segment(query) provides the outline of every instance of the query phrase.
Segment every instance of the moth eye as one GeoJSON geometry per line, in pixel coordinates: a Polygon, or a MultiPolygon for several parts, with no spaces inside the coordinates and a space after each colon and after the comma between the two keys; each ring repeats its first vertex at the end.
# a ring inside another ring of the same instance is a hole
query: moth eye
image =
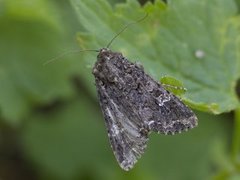
{"type": "Polygon", "coordinates": [[[110,60],[111,56],[107,53],[103,53],[102,58],[103,61],[110,60]]]}

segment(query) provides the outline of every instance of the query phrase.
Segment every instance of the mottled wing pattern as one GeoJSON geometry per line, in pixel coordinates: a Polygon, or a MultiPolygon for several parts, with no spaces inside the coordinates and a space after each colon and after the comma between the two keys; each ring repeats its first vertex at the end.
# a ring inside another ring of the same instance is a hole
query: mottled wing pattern
{"type": "Polygon", "coordinates": [[[183,132],[193,128],[197,126],[197,118],[193,111],[189,108],[177,97],[171,93],[164,89],[164,87],[159,83],[153,80],[149,75],[145,74],[143,78],[139,87],[144,92],[142,96],[148,95],[148,97],[143,108],[139,110],[141,117],[147,117],[147,122],[149,130],[157,132],[164,134],[171,134],[171,135],[183,132]]]}
{"type": "Polygon", "coordinates": [[[98,94],[102,111],[104,115],[106,126],[107,127],[109,140],[115,156],[119,164],[123,169],[127,171],[131,169],[137,161],[137,159],[141,157],[141,154],[143,154],[146,147],[146,143],[148,139],[148,132],[141,131],[140,125],[136,123],[141,121],[133,118],[139,118],[132,115],[130,118],[129,115],[124,113],[126,110],[119,108],[123,108],[117,104],[106,92],[107,92],[104,86],[100,86],[98,81],[96,78],[96,85],[98,90],[98,94]]]}
{"type": "Polygon", "coordinates": [[[143,68],[137,64],[129,61],[119,53],[113,52],[108,49],[104,48],[99,51],[98,59],[93,68],[93,73],[95,77],[100,103],[105,120],[111,145],[115,156],[121,167],[125,170],[130,170],[144,151],[148,137],[148,133],[153,131],[165,134],[175,134],[192,128],[197,125],[197,118],[193,112],[178,98],[166,90],[164,88],[161,84],[157,82],[144,72],[143,68]]]}

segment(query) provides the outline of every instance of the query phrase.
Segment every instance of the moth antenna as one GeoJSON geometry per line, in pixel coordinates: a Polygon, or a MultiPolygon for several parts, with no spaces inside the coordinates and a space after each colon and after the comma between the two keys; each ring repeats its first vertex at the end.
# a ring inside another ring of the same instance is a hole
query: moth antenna
{"type": "Polygon", "coordinates": [[[135,21],[128,24],[119,31],[111,40],[107,45],[106,48],[109,48],[113,41],[124,31],[130,26],[138,23],[142,21],[147,18],[148,14],[147,12],[146,15],[143,17],[135,21]]]}
{"type": "MultiPolygon", "coordinates": [[[[53,58],[49,60],[44,63],[43,62],[43,66],[47,65],[61,58],[62,57],[67,55],[70,54],[82,52],[89,51],[99,52],[99,50],[87,49],[83,50],[72,50],[65,52],[61,54],[56,57],[53,58]]],[[[130,26],[138,23],[142,21],[147,18],[148,14],[147,12],[146,15],[138,20],[135,21],[128,24],[119,31],[111,40],[107,45],[106,47],[109,48],[113,41],[124,31],[130,26]]]]}
{"type": "Polygon", "coordinates": [[[49,60],[44,63],[43,62],[43,66],[47,65],[55,61],[60,59],[60,58],[69,54],[80,53],[81,52],[90,51],[99,52],[99,50],[87,49],[83,50],[71,50],[63,53],[49,60]]]}

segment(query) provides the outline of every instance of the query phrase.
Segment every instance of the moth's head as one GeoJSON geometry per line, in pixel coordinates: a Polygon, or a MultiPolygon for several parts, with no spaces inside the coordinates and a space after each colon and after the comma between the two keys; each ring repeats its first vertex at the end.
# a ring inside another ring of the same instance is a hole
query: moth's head
{"type": "Polygon", "coordinates": [[[99,50],[99,53],[97,57],[98,61],[104,62],[112,59],[116,59],[116,57],[122,56],[122,54],[118,52],[114,52],[107,48],[103,48],[99,50]]]}
{"type": "Polygon", "coordinates": [[[106,48],[101,48],[99,51],[99,53],[97,57],[98,59],[109,60],[111,56],[112,52],[110,49],[106,48]]]}

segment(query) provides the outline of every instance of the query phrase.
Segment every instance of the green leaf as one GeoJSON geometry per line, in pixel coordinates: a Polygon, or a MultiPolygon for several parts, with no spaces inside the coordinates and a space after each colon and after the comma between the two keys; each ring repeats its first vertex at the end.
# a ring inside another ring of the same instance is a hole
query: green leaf
{"type": "Polygon", "coordinates": [[[184,88],[183,83],[172,77],[168,76],[165,76],[160,79],[161,84],[165,87],[165,89],[171,92],[176,95],[180,96],[184,94],[187,90],[188,89],[184,88]]]}
{"type": "Polygon", "coordinates": [[[82,95],[82,96],[66,103],[62,106],[58,107],[55,112],[42,114],[36,114],[30,118],[23,131],[22,138],[25,151],[27,157],[37,164],[41,173],[46,172],[54,175],[61,179],[69,179],[86,171],[86,172],[97,168],[99,163],[103,162],[107,153],[111,158],[110,150],[107,140],[107,136],[104,130],[104,122],[99,120],[101,120],[101,114],[96,109],[86,96],[82,95]],[[99,151],[95,151],[98,146],[99,151]],[[96,159],[101,160],[97,163],[96,159]]]}
{"type": "Polygon", "coordinates": [[[0,3],[1,8],[4,13],[3,14],[9,17],[13,17],[20,20],[24,20],[23,19],[32,21],[33,20],[40,21],[44,20],[45,22],[54,26],[60,28],[59,22],[55,20],[58,18],[56,6],[55,8],[53,3],[51,1],[41,0],[31,0],[33,1],[25,0],[20,0],[22,1],[14,0],[2,0],[0,3]]]}
{"type": "Polygon", "coordinates": [[[59,19],[58,8],[48,1],[43,0],[27,1],[28,0],[20,1],[9,0],[0,3],[2,10],[0,21],[1,26],[0,31],[0,80],[1,84],[0,89],[0,108],[1,116],[9,123],[16,125],[20,123],[36,106],[48,104],[57,99],[63,99],[72,95],[73,93],[70,82],[70,76],[77,67],[77,61],[74,63],[70,62],[68,57],[63,57],[61,62],[44,66],[43,63],[60,53],[65,45],[65,48],[69,40],[66,39],[67,33],[60,28],[61,26],[59,19]]]}
{"type": "MultiPolygon", "coordinates": [[[[240,48],[240,19],[237,13],[238,10],[234,0],[214,0],[210,1],[206,0],[199,1],[191,0],[174,0],[169,2],[167,6],[158,0],[154,4],[148,3],[142,8],[137,1],[130,0],[125,3],[111,7],[107,1],[103,0],[96,1],[92,0],[71,0],[72,3],[77,12],[80,23],[87,30],[80,33],[80,44],[82,48],[98,49],[105,46],[127,23],[135,21],[149,12],[149,17],[145,20],[129,28],[116,39],[110,49],[121,52],[132,61],[138,60],[142,63],[147,72],[157,80],[166,75],[176,77],[185,85],[188,90],[185,95],[185,99],[188,99],[196,109],[212,112],[217,114],[235,109],[239,104],[235,91],[236,82],[240,75],[240,58],[239,54],[240,48]]],[[[85,62],[91,67],[96,60],[96,55],[86,54],[84,53],[83,57],[85,62]]],[[[82,73],[82,76],[92,84],[91,73],[82,73]]]]}
{"type": "Polygon", "coordinates": [[[212,166],[217,167],[216,171],[222,168],[221,164],[225,162],[226,156],[224,153],[228,148],[227,140],[231,134],[228,121],[226,122],[227,116],[212,116],[205,114],[198,114],[199,119],[203,119],[199,127],[189,132],[174,136],[166,136],[153,133],[150,136],[147,150],[134,168],[129,173],[124,173],[117,163],[109,144],[103,118],[101,113],[95,109],[95,104],[90,103],[88,98],[84,93],[61,106],[57,107],[54,112],[38,114],[30,118],[28,122],[24,126],[21,137],[25,156],[36,165],[39,174],[50,174],[59,179],[86,179],[85,176],[89,179],[113,179],[142,180],[147,179],[151,180],[158,179],[206,179],[212,172],[212,166]],[[220,162],[218,155],[222,158],[220,162]]]}
{"type": "Polygon", "coordinates": [[[238,173],[236,173],[232,175],[229,179],[230,180],[236,180],[240,179],[240,174],[238,173]]]}
{"type": "Polygon", "coordinates": [[[38,113],[28,119],[24,126],[21,136],[21,142],[23,145],[24,156],[31,162],[36,165],[36,169],[38,173],[47,177],[52,176],[57,179],[86,179],[86,178],[99,180],[100,179],[115,179],[119,180],[123,179],[130,180],[136,179],[139,180],[150,179],[145,173],[140,170],[135,171],[126,176],[116,161],[108,141],[107,132],[105,128],[103,117],[97,105],[89,101],[89,97],[82,93],[81,92],[80,96],[75,98],[58,107],[52,113],[38,113]]]}
{"type": "Polygon", "coordinates": [[[154,133],[150,135],[148,146],[147,150],[140,162],[136,165],[143,170],[144,169],[148,172],[156,175],[156,179],[177,179],[181,180],[188,179],[210,179],[209,176],[221,170],[223,165],[229,163],[227,153],[228,148],[227,141],[231,133],[228,124],[226,120],[231,119],[226,116],[212,116],[202,113],[197,113],[197,115],[201,121],[198,128],[192,130],[188,132],[173,136],[162,136],[154,133]],[[219,156],[223,159],[219,160],[219,156]],[[216,167],[213,171],[212,167],[216,167]]]}
{"type": "Polygon", "coordinates": [[[240,13],[240,0],[235,0],[237,5],[238,5],[238,13],[240,13]]]}

